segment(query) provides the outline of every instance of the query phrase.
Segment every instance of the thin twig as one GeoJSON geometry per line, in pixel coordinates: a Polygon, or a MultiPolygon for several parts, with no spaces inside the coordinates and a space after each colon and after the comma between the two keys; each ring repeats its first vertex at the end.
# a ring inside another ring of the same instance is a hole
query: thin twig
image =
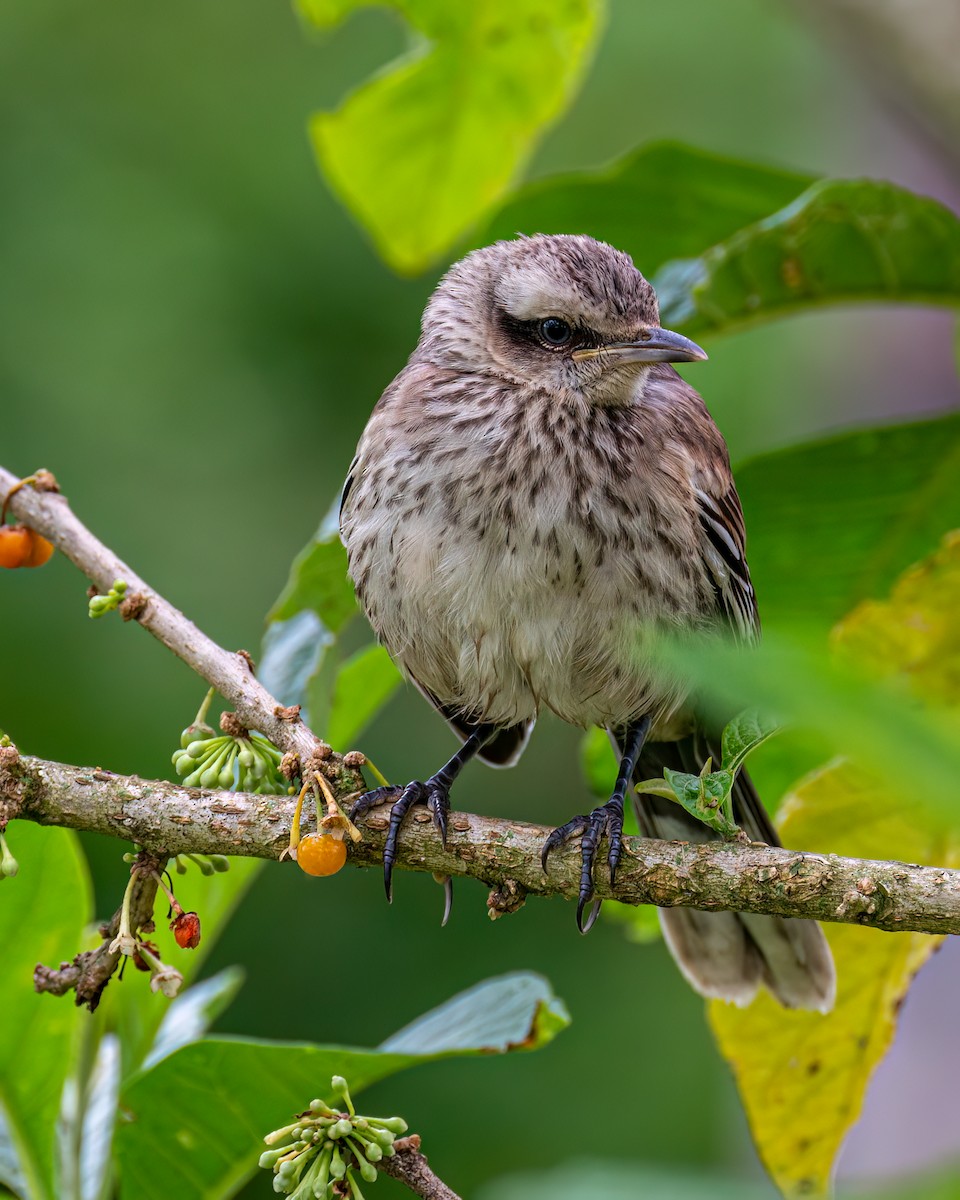
{"type": "Polygon", "coordinates": [[[419,1135],[413,1134],[397,1140],[394,1144],[395,1155],[390,1158],[385,1157],[378,1162],[378,1169],[400,1181],[423,1200],[460,1200],[459,1196],[432,1171],[425,1156],[420,1149],[421,1140],[419,1135]]]}
{"type": "MultiPolygon", "coordinates": [[[[77,954],[71,963],[61,963],[59,970],[38,964],[34,971],[34,987],[37,992],[49,992],[55,995],[63,995],[73,989],[76,993],[75,1002],[77,1006],[86,1005],[92,1013],[98,1006],[103,990],[118,967],[122,957],[120,949],[112,949],[111,944],[119,931],[121,911],[118,907],[111,920],[100,928],[101,944],[95,949],[77,954]]],[[[133,930],[150,931],[157,888],[156,871],[165,868],[166,860],[148,856],[141,856],[140,869],[136,872],[130,904],[130,925],[133,930]]]]}
{"type": "MultiPolygon", "coordinates": [[[[127,596],[138,600],[125,614],[137,621],[228,700],[245,726],[258,730],[283,750],[295,752],[305,759],[321,743],[300,718],[298,710],[285,708],[258,682],[250,668],[249,657],[242,652],[230,653],[219,646],[151,587],[136,572],[96,538],[74,514],[64,496],[23,486],[11,498],[9,508],[20,520],[47,538],[105,594],[117,579],[127,583],[127,596]]],[[[18,478],[0,466],[0,498],[5,496],[20,483],[18,478]]]]}

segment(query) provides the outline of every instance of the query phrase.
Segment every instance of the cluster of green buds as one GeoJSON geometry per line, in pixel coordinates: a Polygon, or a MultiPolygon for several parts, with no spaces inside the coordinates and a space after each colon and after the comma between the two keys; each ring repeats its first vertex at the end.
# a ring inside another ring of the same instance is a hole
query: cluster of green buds
{"type": "Polygon", "coordinates": [[[271,1133],[263,1139],[270,1148],[260,1156],[259,1166],[274,1171],[274,1192],[291,1195],[296,1200],[330,1200],[337,1196],[350,1196],[354,1200],[364,1200],[355,1172],[367,1183],[375,1182],[378,1173],[374,1164],[395,1154],[394,1140],[408,1129],[401,1117],[381,1118],[358,1116],[351,1100],[346,1080],[341,1076],[333,1076],[330,1089],[345,1103],[347,1111],[336,1111],[319,1099],[312,1100],[308,1110],[293,1123],[271,1133]]]}
{"type": "Polygon", "coordinates": [[[232,713],[221,716],[222,733],[218,734],[204,722],[213,694],[211,689],[194,721],[183,730],[180,737],[180,748],[171,756],[174,767],[187,786],[240,791],[258,794],[286,794],[289,784],[280,771],[281,751],[260,734],[243,729],[232,713]]]}
{"type": "Polygon", "coordinates": [[[90,618],[98,618],[119,607],[120,603],[124,600],[128,585],[124,580],[116,580],[108,592],[104,595],[94,595],[89,600],[88,611],[90,618]]]}
{"type": "Polygon", "coordinates": [[[0,880],[17,875],[19,868],[19,864],[9,849],[4,833],[0,831],[0,880]]]}
{"type": "Polygon", "coordinates": [[[184,785],[265,794],[285,794],[289,783],[279,772],[282,753],[265,738],[254,732],[242,738],[224,734],[216,735],[212,729],[207,737],[193,737],[189,726],[181,735],[181,747],[171,758],[177,774],[183,776],[184,785]]]}

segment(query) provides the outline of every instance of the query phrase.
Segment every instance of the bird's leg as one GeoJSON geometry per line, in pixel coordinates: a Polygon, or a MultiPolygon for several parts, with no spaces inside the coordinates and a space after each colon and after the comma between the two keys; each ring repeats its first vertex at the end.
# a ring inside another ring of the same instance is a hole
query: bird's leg
{"type": "Polygon", "coordinates": [[[541,857],[543,868],[546,872],[549,853],[576,835],[581,834],[581,872],[577,912],[577,923],[581,933],[587,933],[594,923],[599,912],[601,902],[596,900],[584,918],[584,910],[593,897],[593,873],[598,845],[605,832],[610,842],[607,858],[610,874],[610,881],[613,886],[621,854],[624,813],[624,797],[631,782],[636,764],[651,726],[651,719],[646,716],[628,726],[623,741],[623,749],[615,787],[609,801],[588,814],[578,815],[551,833],[544,844],[541,857]]]}
{"type": "MultiPolygon", "coordinates": [[[[354,822],[373,808],[392,801],[383,858],[385,888],[388,900],[392,903],[392,874],[399,832],[403,819],[412,805],[422,803],[426,804],[445,846],[447,830],[447,815],[450,809],[450,788],[463,768],[498,731],[493,725],[477,725],[455,754],[447,761],[441,769],[425,781],[412,781],[404,787],[398,785],[378,788],[364,794],[354,803],[350,816],[354,822]]],[[[446,902],[443,924],[449,915],[452,898],[452,885],[449,880],[445,885],[446,902]]]]}

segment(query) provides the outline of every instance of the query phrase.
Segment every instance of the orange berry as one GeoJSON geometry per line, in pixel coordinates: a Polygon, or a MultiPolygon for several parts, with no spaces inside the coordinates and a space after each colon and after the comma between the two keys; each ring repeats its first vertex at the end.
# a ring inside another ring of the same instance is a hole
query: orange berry
{"type": "Polygon", "coordinates": [[[316,876],[327,876],[338,872],[345,863],[347,855],[346,846],[342,839],[328,834],[311,833],[302,838],[297,847],[297,862],[306,873],[316,876]]]}
{"type": "Polygon", "coordinates": [[[28,530],[31,538],[31,551],[23,566],[31,568],[44,565],[50,558],[54,551],[54,545],[41,535],[32,530],[28,530]]]}
{"type": "Polygon", "coordinates": [[[33,533],[27,527],[19,525],[2,525],[0,529],[0,567],[9,568],[16,568],[26,565],[33,550],[33,533]]]}

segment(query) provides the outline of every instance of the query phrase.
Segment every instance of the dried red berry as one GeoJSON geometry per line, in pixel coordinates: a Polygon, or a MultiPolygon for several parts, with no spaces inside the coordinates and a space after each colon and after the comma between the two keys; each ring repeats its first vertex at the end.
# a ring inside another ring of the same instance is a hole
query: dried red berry
{"type": "Polygon", "coordinates": [[[184,949],[193,949],[199,945],[201,938],[201,925],[197,912],[182,912],[171,922],[170,927],[173,931],[177,945],[184,949]]]}

